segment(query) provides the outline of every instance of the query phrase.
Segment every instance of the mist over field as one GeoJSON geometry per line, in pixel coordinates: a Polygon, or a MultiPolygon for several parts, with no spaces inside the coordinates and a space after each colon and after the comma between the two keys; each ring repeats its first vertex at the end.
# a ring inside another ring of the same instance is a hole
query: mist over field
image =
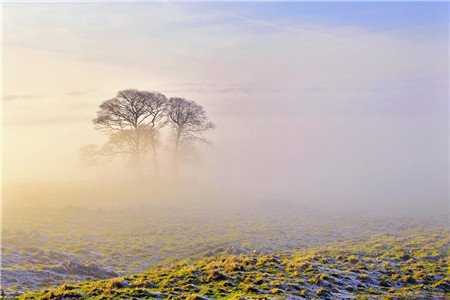
{"type": "MultiPolygon", "coordinates": [[[[259,255],[329,245],[331,243],[363,241],[386,233],[399,238],[397,249],[406,249],[412,244],[436,245],[437,252],[448,246],[448,3],[171,3],[171,2],[112,4],[3,4],[3,44],[2,154],[2,291],[12,297],[65,283],[118,277],[144,271],[151,267],[180,259],[198,259],[217,255],[259,255]],[[405,232],[419,232],[416,240],[407,243],[402,238],[405,232]],[[138,115],[122,115],[125,106],[127,112],[138,115]],[[159,111],[151,105],[161,104],[159,111]]],[[[450,291],[448,280],[440,275],[438,266],[432,287],[439,293],[450,291]],[[436,285],[436,281],[447,280],[447,286],[436,285]]],[[[302,296],[310,300],[312,293],[320,293],[316,284],[302,296]]],[[[335,298],[353,297],[350,290],[333,294],[335,298]]],[[[175,291],[163,292],[185,300],[186,295],[175,291]]],[[[209,299],[221,298],[215,291],[209,299]]],[[[406,286],[392,283],[391,288],[406,286]]]]}

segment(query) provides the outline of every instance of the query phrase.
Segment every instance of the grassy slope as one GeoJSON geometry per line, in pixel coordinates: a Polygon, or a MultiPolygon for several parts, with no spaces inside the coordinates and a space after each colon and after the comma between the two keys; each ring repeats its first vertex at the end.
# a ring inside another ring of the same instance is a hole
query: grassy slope
{"type": "Polygon", "coordinates": [[[295,299],[358,297],[363,299],[370,298],[405,296],[431,298],[444,298],[450,294],[450,284],[448,270],[448,248],[450,244],[450,235],[447,231],[405,233],[398,236],[378,236],[365,241],[342,243],[318,248],[302,250],[293,253],[253,254],[234,256],[221,256],[193,261],[182,261],[171,265],[154,267],[145,273],[102,281],[92,281],[76,284],[66,284],[54,289],[25,293],[19,299],[69,299],[73,298],[90,299],[143,299],[161,298],[184,299],[222,298],[229,299],[284,299],[290,296],[295,299]]]}

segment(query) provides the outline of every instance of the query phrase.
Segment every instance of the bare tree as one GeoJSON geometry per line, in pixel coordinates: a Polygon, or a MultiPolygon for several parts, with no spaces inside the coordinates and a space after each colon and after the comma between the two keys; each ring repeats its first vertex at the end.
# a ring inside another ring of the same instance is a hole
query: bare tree
{"type": "Polygon", "coordinates": [[[167,99],[163,94],[156,92],[150,92],[131,89],[126,89],[118,92],[115,97],[102,103],[96,117],[93,121],[97,129],[104,131],[109,136],[109,140],[101,149],[102,154],[106,155],[129,154],[134,162],[140,167],[142,156],[152,150],[155,169],[157,169],[157,151],[156,147],[158,130],[166,124],[165,117],[167,99]]]}
{"type": "Polygon", "coordinates": [[[168,99],[167,112],[168,120],[175,131],[175,149],[174,153],[175,161],[175,165],[177,168],[180,146],[189,142],[199,141],[208,142],[203,136],[203,133],[208,130],[214,128],[214,124],[210,122],[206,112],[202,106],[193,101],[190,101],[183,98],[175,98],[177,97],[168,99]]]}

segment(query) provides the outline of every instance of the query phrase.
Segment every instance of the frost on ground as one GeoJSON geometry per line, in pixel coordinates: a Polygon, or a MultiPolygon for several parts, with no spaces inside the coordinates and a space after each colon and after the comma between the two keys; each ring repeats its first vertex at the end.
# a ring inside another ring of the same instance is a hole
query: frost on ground
{"type": "MultiPolygon", "coordinates": [[[[318,211],[288,207],[289,208],[250,210],[244,214],[240,208],[238,213],[225,213],[221,210],[174,210],[169,209],[156,211],[149,209],[119,211],[85,210],[80,211],[76,209],[49,210],[45,216],[40,212],[21,212],[21,218],[15,218],[13,213],[5,214],[3,225],[2,248],[2,288],[7,295],[18,295],[24,292],[58,285],[64,283],[73,283],[86,280],[110,278],[144,271],[155,265],[186,258],[216,257],[222,255],[260,255],[282,251],[290,251],[344,241],[364,239],[379,233],[395,234],[407,230],[429,228],[446,228],[446,216],[432,219],[384,218],[368,215],[343,214],[330,216],[318,211]]],[[[358,274],[345,269],[346,275],[334,279],[340,286],[358,286],[358,274]]],[[[374,285],[380,285],[380,269],[367,271],[368,280],[361,283],[369,289],[374,285]]],[[[322,263],[317,270],[329,274],[342,274],[342,270],[331,271],[332,265],[322,263]]],[[[354,291],[341,287],[338,292],[344,295],[354,291]]],[[[316,284],[304,287],[311,292],[320,286],[316,284]]]]}
{"type": "Polygon", "coordinates": [[[68,299],[72,298],[91,299],[152,299],[157,298],[180,299],[352,299],[406,298],[411,299],[445,299],[450,293],[450,283],[447,272],[448,262],[448,248],[450,241],[450,233],[442,230],[422,231],[407,231],[393,235],[381,235],[357,242],[346,242],[294,251],[285,251],[268,254],[259,254],[223,255],[195,260],[186,260],[153,268],[146,272],[103,281],[91,281],[78,284],[66,284],[57,288],[24,294],[20,299],[68,299]]]}

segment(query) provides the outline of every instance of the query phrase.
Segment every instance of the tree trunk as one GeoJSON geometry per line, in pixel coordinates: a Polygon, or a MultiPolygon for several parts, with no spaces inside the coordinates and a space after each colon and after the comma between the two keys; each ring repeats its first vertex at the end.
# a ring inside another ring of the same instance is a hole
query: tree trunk
{"type": "Polygon", "coordinates": [[[141,152],[140,137],[140,133],[138,128],[135,128],[135,167],[137,172],[137,176],[140,181],[143,177],[143,173],[141,157],[142,153],[141,152]]]}
{"type": "Polygon", "coordinates": [[[157,148],[155,144],[154,133],[152,133],[151,138],[151,143],[152,151],[153,161],[154,173],[156,177],[159,177],[159,168],[157,152],[157,148]]]}
{"type": "Polygon", "coordinates": [[[176,137],[174,155],[174,174],[177,178],[179,174],[179,148],[181,136],[181,129],[177,129],[177,133],[176,137]]]}

